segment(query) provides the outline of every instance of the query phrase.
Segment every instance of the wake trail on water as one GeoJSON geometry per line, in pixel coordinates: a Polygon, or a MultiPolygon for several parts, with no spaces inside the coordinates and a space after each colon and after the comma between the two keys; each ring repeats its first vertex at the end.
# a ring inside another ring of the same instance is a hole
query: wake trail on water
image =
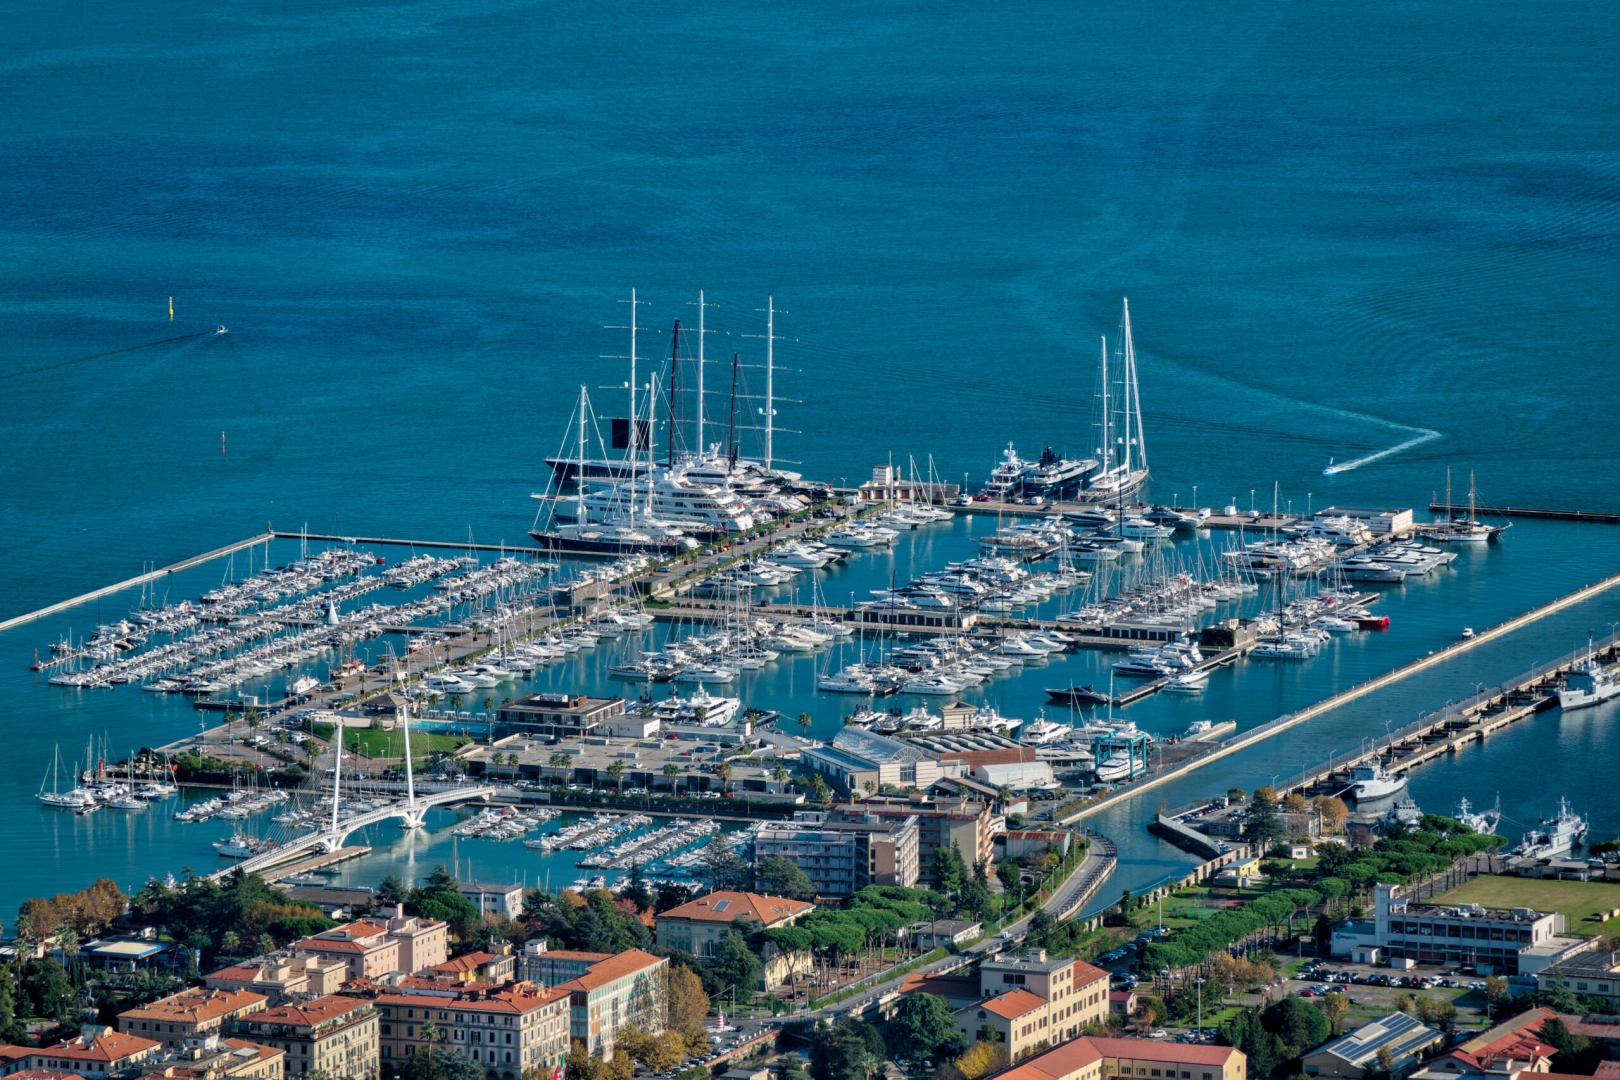
{"type": "Polygon", "coordinates": [[[97,360],[138,351],[162,345],[192,340],[196,338],[218,336],[223,330],[211,330],[181,335],[149,342],[20,371],[0,374],[0,382],[61,369],[97,360]]]}
{"type": "Polygon", "coordinates": [[[1381,418],[1328,407],[1317,406],[1328,411],[1346,417],[1374,423],[1396,430],[1408,432],[1416,436],[1391,447],[1342,463],[1335,464],[1330,460],[1330,464],[1322,470],[1323,475],[1331,476],[1358,468],[1443,437],[1441,432],[1430,429],[1410,426],[1381,418]]]}

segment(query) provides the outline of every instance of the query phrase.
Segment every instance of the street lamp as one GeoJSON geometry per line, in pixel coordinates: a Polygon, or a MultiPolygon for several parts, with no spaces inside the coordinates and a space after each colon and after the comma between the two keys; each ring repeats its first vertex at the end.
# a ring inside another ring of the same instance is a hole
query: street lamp
{"type": "Polygon", "coordinates": [[[1197,998],[1198,1030],[1199,1038],[1202,1038],[1201,988],[1204,980],[1201,976],[1194,979],[1197,989],[1197,998]]]}

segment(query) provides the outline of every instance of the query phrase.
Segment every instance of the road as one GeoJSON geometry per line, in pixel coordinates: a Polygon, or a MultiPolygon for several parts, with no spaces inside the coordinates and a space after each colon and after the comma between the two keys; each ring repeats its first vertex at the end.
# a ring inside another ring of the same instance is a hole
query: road
{"type": "MultiPolygon", "coordinates": [[[[830,1019],[843,1014],[862,1011],[874,1001],[896,990],[905,977],[914,974],[932,975],[950,973],[1021,942],[1032,919],[1033,915],[1018,920],[961,952],[913,969],[903,974],[863,988],[858,994],[830,1005],[793,1016],[795,1022],[830,1019]]],[[[1072,916],[1081,905],[1083,897],[1111,873],[1116,860],[1114,846],[1105,838],[1091,834],[1092,846],[1086,858],[1041,907],[1061,920],[1072,916]]]]}

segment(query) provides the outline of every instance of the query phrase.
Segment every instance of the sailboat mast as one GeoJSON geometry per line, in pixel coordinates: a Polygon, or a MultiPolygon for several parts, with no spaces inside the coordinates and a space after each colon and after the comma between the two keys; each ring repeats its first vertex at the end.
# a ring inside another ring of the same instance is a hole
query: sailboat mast
{"type": "Polygon", "coordinates": [[[1136,454],[1139,469],[1145,471],[1147,467],[1145,448],[1145,439],[1140,408],[1140,395],[1134,353],[1134,343],[1130,326],[1127,298],[1125,305],[1126,339],[1126,375],[1130,384],[1132,408],[1134,415],[1136,454]]]}
{"type": "Polygon", "coordinates": [[[768,296],[767,349],[767,369],[765,444],[765,468],[768,473],[772,469],[774,406],[773,387],[774,365],[773,353],[774,339],[774,299],[768,296]]]}
{"type": "Polygon", "coordinates": [[[1106,342],[1106,335],[1101,335],[1101,364],[1102,406],[1101,410],[1102,424],[1102,444],[1099,451],[1102,456],[1102,473],[1105,478],[1110,475],[1110,461],[1112,453],[1109,426],[1109,407],[1108,356],[1106,342]]]}
{"type": "Polygon", "coordinates": [[[668,467],[672,469],[674,464],[677,422],[676,405],[678,362],[678,349],[680,330],[680,319],[675,319],[672,335],[671,374],[668,391],[669,403],[668,467]]]}
{"type": "Polygon", "coordinates": [[[707,448],[704,438],[704,369],[705,307],[704,292],[700,289],[699,312],[699,354],[697,360],[696,453],[701,458],[707,448]]]}
{"type": "Polygon", "coordinates": [[[1131,472],[1132,454],[1132,402],[1130,378],[1130,369],[1131,341],[1128,304],[1128,298],[1124,303],[1122,322],[1122,382],[1123,404],[1122,410],[1124,425],[1122,464],[1122,478],[1128,481],[1131,472]]]}
{"type": "Polygon", "coordinates": [[[736,440],[736,395],[739,360],[739,354],[734,352],[731,380],[730,403],[730,417],[727,440],[728,473],[734,467],[737,459],[736,440]]]}

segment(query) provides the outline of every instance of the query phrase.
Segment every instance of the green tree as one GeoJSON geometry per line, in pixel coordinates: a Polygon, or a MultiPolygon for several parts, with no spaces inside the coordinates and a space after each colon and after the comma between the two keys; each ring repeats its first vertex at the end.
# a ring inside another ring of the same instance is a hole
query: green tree
{"type": "Polygon", "coordinates": [[[1280,1039],[1282,1060],[1292,1059],[1326,1042],[1331,1037],[1331,1023],[1323,1013],[1298,997],[1290,995],[1268,1007],[1262,1014],[1262,1026],[1280,1039]]]}
{"type": "Polygon", "coordinates": [[[801,727],[801,733],[806,736],[813,720],[808,712],[801,712],[798,717],[798,722],[801,727]]]}
{"type": "Polygon", "coordinates": [[[716,973],[725,984],[736,988],[739,996],[744,998],[753,992],[759,982],[762,965],[759,957],[752,951],[743,935],[734,929],[729,929],[723,937],[715,959],[714,968],[716,973]]]}
{"type": "Polygon", "coordinates": [[[615,787],[616,792],[622,791],[622,779],[625,769],[623,760],[613,760],[606,769],[607,780],[615,787]]]}
{"type": "Polygon", "coordinates": [[[240,955],[241,943],[240,935],[235,930],[228,930],[222,936],[220,942],[221,951],[225,956],[235,957],[240,955]]]}
{"type": "Polygon", "coordinates": [[[1284,836],[1286,829],[1279,815],[1277,804],[1269,788],[1263,787],[1256,791],[1250,803],[1247,833],[1262,845],[1268,845],[1284,836]]]}
{"type": "Polygon", "coordinates": [[[722,761],[716,769],[716,776],[722,781],[722,790],[723,794],[729,794],[729,783],[733,775],[733,767],[729,761],[722,761]]]}
{"type": "Polygon", "coordinates": [[[816,894],[815,885],[803,868],[785,856],[771,855],[762,860],[756,872],[756,887],[766,894],[804,901],[813,900],[816,894]]]}
{"type": "Polygon", "coordinates": [[[1021,883],[1021,869],[1015,861],[1007,860],[999,864],[996,871],[997,875],[1003,886],[1009,892],[1017,891],[1021,883]]]}
{"type": "Polygon", "coordinates": [[[409,896],[409,889],[398,875],[391,872],[383,879],[378,889],[377,895],[380,902],[387,904],[398,904],[406,902],[409,896]]]}
{"type": "Polygon", "coordinates": [[[977,919],[981,920],[988,916],[991,906],[991,896],[987,887],[976,875],[965,880],[960,891],[960,902],[963,909],[969,912],[977,919]]]}
{"type": "Polygon", "coordinates": [[[959,846],[954,842],[948,847],[942,846],[935,850],[934,867],[934,877],[936,886],[941,890],[952,895],[957,894],[961,889],[966,869],[959,846]]]}
{"type": "Polygon", "coordinates": [[[29,961],[23,968],[22,987],[32,1002],[34,1015],[52,1018],[64,1024],[73,1018],[78,1008],[77,994],[65,969],[54,959],[48,957],[41,960],[29,961]]]}
{"type": "Polygon", "coordinates": [[[889,1046],[897,1057],[908,1062],[917,1063],[930,1058],[955,1056],[966,1049],[965,1041],[955,1021],[950,1005],[944,997],[915,991],[902,996],[895,1014],[888,1026],[889,1046]]]}
{"type": "Polygon", "coordinates": [[[678,783],[675,779],[679,774],[680,770],[679,766],[673,762],[668,762],[663,767],[662,771],[664,776],[670,779],[672,793],[678,793],[678,783]]]}
{"type": "Polygon", "coordinates": [[[820,1021],[811,1037],[810,1059],[812,1080],[865,1080],[881,1068],[887,1052],[881,1037],[870,1024],[847,1017],[830,1026],[820,1021]]]}

